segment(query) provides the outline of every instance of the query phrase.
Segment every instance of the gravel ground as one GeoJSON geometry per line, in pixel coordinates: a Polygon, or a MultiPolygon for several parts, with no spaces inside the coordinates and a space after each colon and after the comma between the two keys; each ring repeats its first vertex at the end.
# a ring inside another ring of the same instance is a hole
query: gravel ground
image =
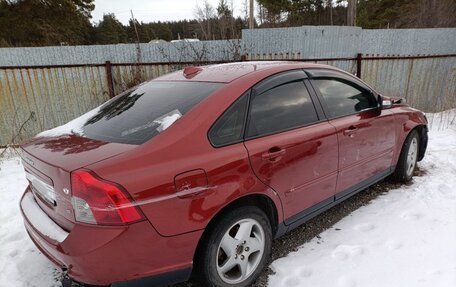
{"type": "MultiPolygon", "coordinates": [[[[380,195],[401,186],[401,184],[396,183],[387,178],[368,188],[337,205],[323,213],[315,217],[296,229],[277,239],[273,242],[271,258],[267,265],[269,266],[274,260],[285,256],[289,253],[295,251],[300,246],[309,241],[315,237],[319,238],[319,234],[330,228],[340,220],[348,215],[353,211],[368,203],[380,195]]],[[[252,285],[255,287],[261,287],[268,286],[268,277],[272,272],[271,268],[267,267],[262,273],[258,280],[252,285]]],[[[170,287],[204,287],[191,279],[189,282],[173,285],[170,287]]],[[[421,172],[418,170],[414,176],[420,176],[421,172]]]]}

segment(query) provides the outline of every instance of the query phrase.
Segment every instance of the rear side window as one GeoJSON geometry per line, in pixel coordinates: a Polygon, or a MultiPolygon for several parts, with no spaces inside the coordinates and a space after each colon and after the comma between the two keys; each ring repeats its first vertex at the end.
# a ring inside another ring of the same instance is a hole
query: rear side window
{"type": "Polygon", "coordinates": [[[242,96],[228,108],[216,122],[211,129],[209,133],[209,138],[212,144],[217,147],[223,146],[231,144],[236,143],[242,140],[243,136],[243,131],[244,123],[246,112],[249,92],[242,96]]]}
{"type": "Polygon", "coordinates": [[[98,113],[87,121],[83,127],[83,132],[84,136],[92,139],[110,142],[133,144],[141,144],[147,141],[167,128],[197,104],[223,85],[219,83],[185,82],[172,82],[152,81],[126,93],[116,97],[102,105],[98,113]]]}
{"type": "Polygon", "coordinates": [[[326,105],[327,106],[331,117],[338,117],[357,113],[363,110],[374,108],[378,106],[377,100],[372,93],[353,86],[335,79],[315,79],[314,81],[317,87],[325,101],[326,105]]]}
{"type": "Polygon", "coordinates": [[[312,101],[303,81],[296,81],[280,85],[258,95],[253,95],[250,106],[249,122],[247,136],[254,137],[269,134],[302,126],[318,121],[318,117],[312,101]]]}

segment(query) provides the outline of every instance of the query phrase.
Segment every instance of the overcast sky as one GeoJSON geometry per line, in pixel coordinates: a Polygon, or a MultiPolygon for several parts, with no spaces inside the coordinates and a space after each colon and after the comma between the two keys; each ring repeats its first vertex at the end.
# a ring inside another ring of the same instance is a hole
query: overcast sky
{"type": "MultiPolygon", "coordinates": [[[[129,19],[131,18],[130,9],[132,10],[136,19],[141,22],[166,21],[172,20],[193,19],[195,18],[194,12],[196,5],[201,5],[205,0],[95,0],[95,9],[92,13],[92,21],[96,23],[102,19],[103,14],[114,13],[119,20],[124,24],[128,24],[129,19]]],[[[245,0],[233,0],[235,16],[241,15],[245,5],[245,0]]],[[[220,0],[208,0],[215,8],[220,0]]],[[[229,4],[231,0],[226,0],[229,4]]]]}

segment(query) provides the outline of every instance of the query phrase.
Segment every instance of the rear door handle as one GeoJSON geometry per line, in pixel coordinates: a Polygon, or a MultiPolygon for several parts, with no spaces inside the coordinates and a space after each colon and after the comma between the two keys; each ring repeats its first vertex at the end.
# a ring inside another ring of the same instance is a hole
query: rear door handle
{"type": "Polygon", "coordinates": [[[352,137],[356,134],[358,129],[354,126],[351,126],[349,127],[342,133],[346,136],[352,137]]]}
{"type": "Polygon", "coordinates": [[[262,154],[262,159],[265,160],[269,160],[273,161],[277,158],[285,154],[286,153],[286,149],[281,149],[283,148],[274,147],[276,148],[271,148],[269,151],[262,154]]]}

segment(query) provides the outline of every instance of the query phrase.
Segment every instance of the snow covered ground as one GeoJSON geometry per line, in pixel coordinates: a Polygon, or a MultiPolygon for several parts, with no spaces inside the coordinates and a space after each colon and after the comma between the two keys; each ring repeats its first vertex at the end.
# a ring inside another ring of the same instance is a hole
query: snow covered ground
{"type": "Polygon", "coordinates": [[[416,287],[421,286],[444,287],[456,286],[456,124],[445,130],[431,131],[429,147],[425,158],[419,165],[424,175],[413,178],[413,184],[391,191],[381,196],[368,205],[360,208],[309,242],[301,246],[299,250],[273,262],[271,266],[275,274],[269,277],[269,285],[275,287],[310,286],[353,287],[357,286],[382,287],[416,287]]]}
{"type": "Polygon", "coordinates": [[[19,208],[19,200],[27,185],[25,174],[19,159],[17,157],[13,157],[0,164],[0,287],[21,287],[30,286],[43,287],[60,286],[54,279],[59,273],[54,268],[51,262],[38,251],[26,233],[20,213],[19,208]]]}
{"type": "MultiPolygon", "coordinates": [[[[422,176],[414,178],[413,184],[391,191],[381,196],[368,205],[357,210],[303,246],[299,250],[273,262],[271,266],[275,273],[269,277],[269,286],[290,286],[349,287],[353,286],[406,287],[422,286],[443,287],[456,286],[456,123],[442,130],[440,126],[430,133],[430,141],[427,155],[419,167],[425,172],[422,176]]],[[[19,211],[18,202],[26,183],[24,172],[17,157],[12,157],[0,163],[0,286],[35,286],[40,287],[59,286],[55,279],[61,275],[35,247],[26,234],[19,211]]]]}

